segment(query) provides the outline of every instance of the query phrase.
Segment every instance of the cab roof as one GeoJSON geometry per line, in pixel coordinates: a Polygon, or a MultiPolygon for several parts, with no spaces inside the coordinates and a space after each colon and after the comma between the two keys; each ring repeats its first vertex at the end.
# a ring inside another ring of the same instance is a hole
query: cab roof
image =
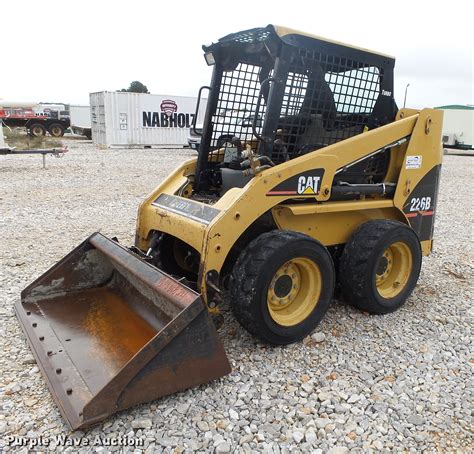
{"type": "Polygon", "coordinates": [[[382,62],[383,64],[393,68],[395,61],[395,57],[382,53],[333,40],[316,35],[296,30],[282,26],[269,24],[265,27],[255,28],[233,33],[220,38],[217,43],[202,47],[206,53],[219,47],[233,44],[250,45],[262,42],[279,42],[288,46],[300,48],[319,49],[323,49],[329,54],[338,54],[343,53],[360,56],[365,55],[371,60],[376,59],[382,62]]]}
{"type": "Polygon", "coordinates": [[[340,46],[347,47],[369,53],[393,59],[396,57],[390,55],[379,52],[350,44],[345,43],[327,38],[317,35],[297,30],[283,26],[270,24],[266,27],[273,27],[276,33],[283,41],[287,41],[288,37],[293,35],[298,36],[302,36],[314,39],[315,40],[322,41],[340,46]]]}

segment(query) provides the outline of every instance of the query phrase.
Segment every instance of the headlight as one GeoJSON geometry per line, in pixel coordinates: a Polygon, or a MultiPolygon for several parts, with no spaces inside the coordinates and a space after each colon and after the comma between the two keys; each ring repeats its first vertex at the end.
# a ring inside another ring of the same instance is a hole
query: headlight
{"type": "Polygon", "coordinates": [[[212,52],[206,52],[204,56],[208,66],[211,66],[215,64],[215,60],[213,55],[212,52]]]}

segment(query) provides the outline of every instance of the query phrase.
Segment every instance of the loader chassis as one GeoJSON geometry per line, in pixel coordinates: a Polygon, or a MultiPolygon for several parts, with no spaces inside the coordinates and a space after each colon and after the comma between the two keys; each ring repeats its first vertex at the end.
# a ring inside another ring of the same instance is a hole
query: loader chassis
{"type": "MultiPolygon", "coordinates": [[[[327,247],[345,244],[357,226],[370,219],[393,219],[411,226],[420,237],[423,254],[427,255],[431,249],[433,219],[436,208],[437,188],[441,157],[441,152],[438,134],[442,119],[437,111],[426,109],[420,112],[400,111],[397,116],[397,121],[304,155],[266,170],[250,181],[245,188],[233,188],[210,206],[215,210],[210,224],[207,219],[194,220],[189,217],[154,206],[153,202],[163,194],[176,194],[196,170],[196,160],[185,163],[144,201],[140,207],[137,227],[136,246],[145,251],[148,247],[151,233],[155,230],[175,236],[201,253],[200,281],[198,287],[204,297],[207,293],[205,275],[212,270],[220,272],[228,255],[241,235],[269,211],[277,228],[302,232],[320,241],[327,247]],[[395,193],[390,197],[379,195],[361,198],[355,195],[352,200],[330,200],[334,177],[337,171],[390,144],[391,156],[387,182],[395,183],[395,193]],[[320,178],[319,193],[311,194],[275,194],[281,187],[298,191],[299,175],[311,174],[313,178],[320,178]],[[420,209],[409,211],[417,207],[413,200],[429,197],[431,201],[429,210],[420,209]],[[410,156],[422,156],[422,165],[417,168],[407,168],[406,161],[410,156]],[[431,132],[426,132],[426,123],[431,125],[431,132]],[[400,140],[408,137],[409,140],[397,145],[400,140]],[[431,176],[424,178],[429,171],[431,176]]],[[[176,200],[184,199],[175,195],[176,200]]]]}
{"type": "Polygon", "coordinates": [[[421,112],[409,109],[398,110],[393,97],[394,58],[310,36],[302,36],[291,30],[270,26],[226,36],[211,46],[203,46],[206,56],[212,55],[214,68],[198,159],[183,165],[141,204],[137,224],[136,247],[147,252],[156,232],[168,234],[190,246],[189,251],[181,250],[181,256],[199,253],[200,265],[196,278],[197,288],[212,310],[217,304],[212,298],[219,296],[208,285],[209,278],[213,287],[230,271],[236,258],[257,233],[274,229],[303,232],[331,249],[346,244],[358,226],[370,220],[391,219],[412,227],[419,237],[423,254],[430,253],[441,156],[439,137],[442,117],[437,111],[426,109],[421,112]],[[242,174],[242,168],[227,156],[236,150],[231,147],[250,148],[261,158],[261,172],[248,179],[242,178],[229,190],[225,180],[229,174],[242,174]],[[241,115],[242,110],[264,120],[249,126],[221,119],[241,115]],[[173,194],[173,205],[180,206],[179,210],[156,202],[173,194]],[[212,218],[194,215],[212,209],[212,218]],[[221,149],[223,136],[234,142],[221,149]]]}
{"type": "Polygon", "coordinates": [[[229,35],[204,49],[207,62],[214,66],[198,158],[181,164],[139,205],[134,247],[129,250],[96,232],[27,288],[14,308],[60,409],[73,429],[86,427],[123,408],[221,377],[231,369],[214,327],[222,303],[227,301],[239,323],[250,333],[271,344],[287,344],[303,339],[318,325],[331,303],[337,281],[344,298],[356,307],[374,314],[393,312],[404,304],[416,285],[423,256],[431,253],[442,155],[441,139],[442,110],[398,110],[393,99],[394,58],[280,27],[270,26],[229,35]]]}

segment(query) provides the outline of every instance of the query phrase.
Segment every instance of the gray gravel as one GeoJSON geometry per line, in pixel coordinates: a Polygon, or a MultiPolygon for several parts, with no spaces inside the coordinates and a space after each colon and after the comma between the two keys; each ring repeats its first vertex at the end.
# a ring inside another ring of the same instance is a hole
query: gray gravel
{"type": "Polygon", "coordinates": [[[405,306],[396,313],[384,316],[371,316],[338,302],[334,303],[316,333],[301,343],[282,348],[264,346],[255,340],[235,322],[227,309],[224,313],[226,322],[220,333],[233,367],[233,373],[213,383],[124,411],[87,432],[70,433],[60,415],[25,341],[12,308],[23,288],[95,230],[118,237],[122,244],[132,244],[138,203],[180,162],[194,155],[191,150],[119,150],[97,151],[87,141],[68,141],[71,151],[62,159],[47,158],[48,169],[42,170],[39,156],[0,157],[0,268],[1,300],[0,311],[1,373],[0,450],[19,452],[20,448],[7,445],[7,436],[49,440],[39,450],[56,449],[55,435],[67,435],[81,443],[88,439],[93,447],[62,447],[57,450],[109,452],[124,448],[97,446],[97,438],[142,440],[145,452],[299,452],[330,453],[395,451],[412,452],[472,452],[472,317],[474,253],[472,248],[474,219],[472,201],[473,158],[468,156],[444,156],[434,253],[424,260],[419,284],[405,306]]]}

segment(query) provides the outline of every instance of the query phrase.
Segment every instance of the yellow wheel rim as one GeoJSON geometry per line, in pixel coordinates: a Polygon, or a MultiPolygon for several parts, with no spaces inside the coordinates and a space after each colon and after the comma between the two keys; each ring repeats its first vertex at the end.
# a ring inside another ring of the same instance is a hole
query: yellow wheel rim
{"type": "Polygon", "coordinates": [[[56,127],[55,127],[53,128],[52,129],[52,135],[56,137],[58,137],[59,136],[61,132],[60,128],[56,127]]]}
{"type": "Polygon", "coordinates": [[[397,242],[387,248],[379,259],[377,266],[375,281],[378,293],[385,299],[393,298],[403,291],[408,281],[412,271],[413,261],[411,250],[404,242],[397,242]]]}
{"type": "Polygon", "coordinates": [[[318,265],[311,260],[303,257],[298,257],[287,262],[279,268],[273,277],[267,292],[267,303],[270,315],[277,324],[284,326],[292,326],[300,323],[306,319],[312,312],[316,306],[320,296],[322,284],[321,272],[318,265]]]}

